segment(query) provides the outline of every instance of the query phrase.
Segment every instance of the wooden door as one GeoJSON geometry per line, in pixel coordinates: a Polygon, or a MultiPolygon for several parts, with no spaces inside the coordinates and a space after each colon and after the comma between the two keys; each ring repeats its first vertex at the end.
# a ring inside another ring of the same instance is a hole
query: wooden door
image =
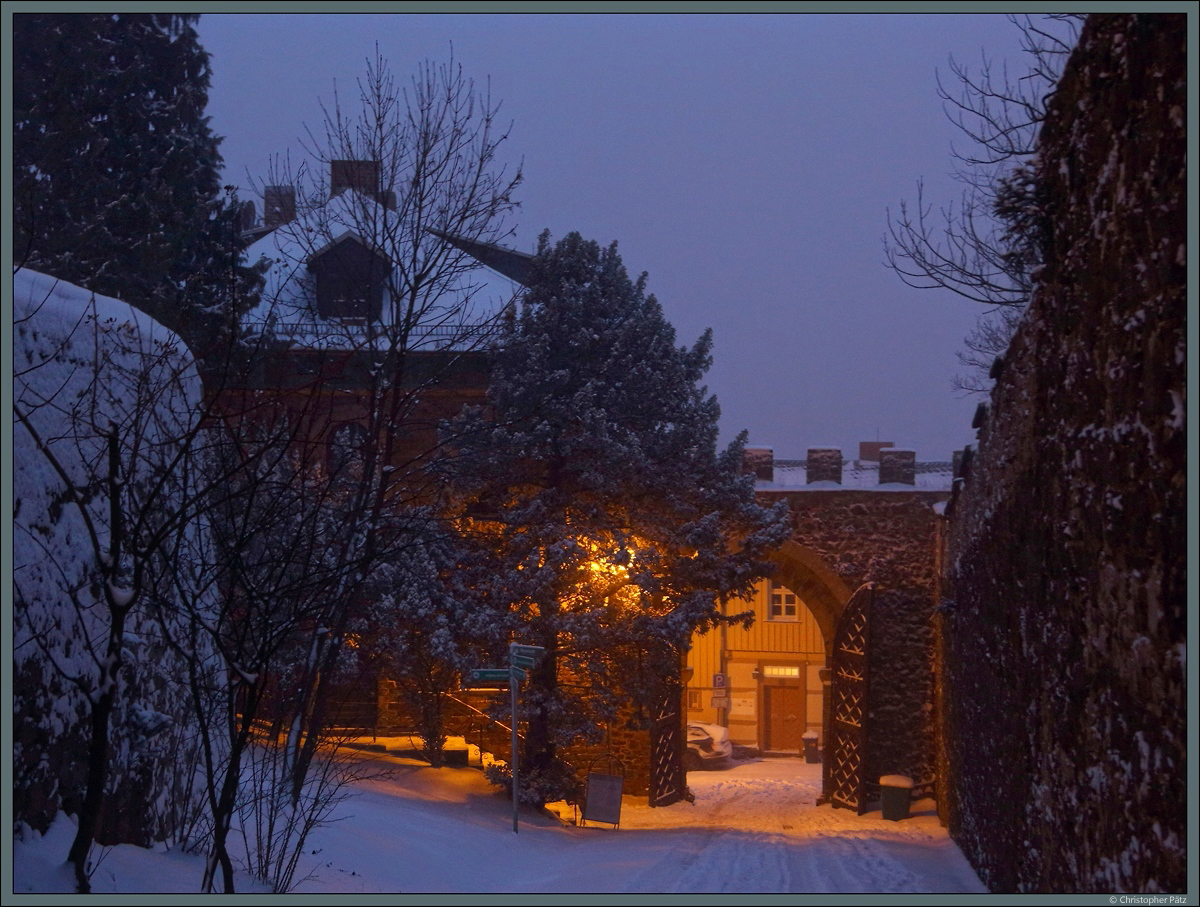
{"type": "Polygon", "coordinates": [[[805,691],[798,686],[771,686],[764,686],[764,710],[766,714],[766,749],[773,751],[801,750],[802,736],[806,728],[805,699],[805,691]]]}

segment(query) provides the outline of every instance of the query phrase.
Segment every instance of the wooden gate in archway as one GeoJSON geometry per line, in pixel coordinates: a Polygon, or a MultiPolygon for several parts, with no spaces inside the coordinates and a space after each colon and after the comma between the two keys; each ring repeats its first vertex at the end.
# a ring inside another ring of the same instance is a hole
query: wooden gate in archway
{"type": "Polygon", "coordinates": [[[869,635],[874,596],[874,583],[865,583],[851,596],[839,620],[832,649],[830,707],[826,738],[822,801],[831,802],[833,806],[854,809],[861,815],[868,808],[865,772],[869,739],[868,718],[870,711],[869,635]]]}
{"type": "Polygon", "coordinates": [[[682,688],[678,682],[669,680],[665,685],[665,690],[653,711],[650,730],[649,805],[654,807],[671,805],[684,797],[686,788],[686,776],[682,765],[683,738],[681,704],[682,688]]]}

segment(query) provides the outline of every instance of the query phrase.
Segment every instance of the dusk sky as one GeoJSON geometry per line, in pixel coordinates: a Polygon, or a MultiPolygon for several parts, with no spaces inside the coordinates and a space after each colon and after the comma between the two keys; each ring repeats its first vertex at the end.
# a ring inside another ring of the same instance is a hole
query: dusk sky
{"type": "Polygon", "coordinates": [[[298,138],[322,125],[320,100],[353,100],[375,43],[403,83],[422,60],[454,61],[503,103],[501,119],[513,125],[506,147],[509,165],[524,164],[512,247],[532,252],[544,227],[557,239],[574,230],[605,245],[615,239],[631,276],[643,271],[683,345],[711,326],[716,344],[708,384],[722,404],[722,441],[748,428],[751,446],[773,446],[777,459],[803,459],[809,446],[837,446],[853,458],[860,440],[884,439],[917,450],[919,460],[944,460],[975,437],[969,425],[977,402],[950,389],[961,342],[982,308],[943,291],[912,291],[883,265],[888,209],[915,198],[919,177],[936,207],[958,200],[950,143],[964,141],[944,115],[934,75],[948,76],[948,57],[977,66],[982,52],[1022,73],[1019,32],[1003,15],[236,15],[206,14],[198,31],[214,67],[209,109],[226,163],[225,179],[253,198],[251,185],[265,180],[272,155],[290,153],[294,165],[304,158],[298,138]]]}

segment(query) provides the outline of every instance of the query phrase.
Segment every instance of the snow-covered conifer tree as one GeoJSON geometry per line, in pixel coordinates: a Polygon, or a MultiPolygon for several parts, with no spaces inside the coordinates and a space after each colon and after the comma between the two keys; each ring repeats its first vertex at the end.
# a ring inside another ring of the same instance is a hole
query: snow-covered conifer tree
{"type": "Polygon", "coordinates": [[[435,766],[442,764],[450,693],[458,688],[461,671],[468,666],[470,643],[478,639],[478,629],[471,629],[472,602],[448,581],[455,571],[459,553],[451,530],[439,531],[439,521],[430,517],[413,543],[396,551],[373,576],[367,596],[371,604],[355,625],[360,658],[372,669],[395,683],[396,692],[423,741],[423,756],[435,766]]]}
{"type": "Polygon", "coordinates": [[[205,110],[211,70],[194,28],[195,14],[138,13],[102,14],[24,13],[13,16],[14,89],[13,150],[14,261],[132,304],[178,333],[199,356],[209,353],[239,306],[248,304],[258,285],[254,273],[240,265],[238,205],[224,198],[220,178],[219,138],[212,133],[205,110]]]}
{"type": "Polygon", "coordinates": [[[544,646],[548,653],[531,675],[524,774],[531,780],[531,800],[554,799],[558,748],[580,737],[595,737],[621,701],[648,708],[678,671],[693,631],[719,621],[718,602],[746,594],[767,570],[763,555],[786,536],[785,513],[761,509],[754,501],[752,477],[742,475],[743,438],[717,452],[719,406],[701,382],[711,362],[711,336],[707,331],[692,347],[680,347],[655,298],[645,293],[646,275],[630,280],[614,245],[606,249],[573,233],[555,245],[543,233],[527,293],[496,359],[487,410],[459,429],[463,456],[453,463],[476,553],[460,578],[515,641],[544,646]]]}

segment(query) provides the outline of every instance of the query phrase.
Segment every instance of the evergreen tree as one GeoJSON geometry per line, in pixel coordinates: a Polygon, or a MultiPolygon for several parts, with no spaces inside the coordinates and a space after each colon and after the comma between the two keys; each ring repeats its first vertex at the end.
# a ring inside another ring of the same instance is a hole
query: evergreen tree
{"type": "Polygon", "coordinates": [[[205,115],[210,74],[209,59],[194,31],[195,14],[19,14],[14,16],[14,260],[17,266],[28,266],[131,303],[180,333],[196,353],[209,345],[238,298],[254,291],[254,273],[239,267],[240,245],[237,205],[221,196],[219,143],[205,115]]]}
{"type": "Polygon", "coordinates": [[[559,747],[579,738],[596,738],[622,702],[649,709],[677,679],[693,631],[720,621],[718,602],[747,594],[767,570],[763,555],[787,536],[786,512],[762,510],[754,501],[752,477],[741,474],[744,437],[717,453],[719,406],[700,383],[711,362],[709,332],[690,348],[679,347],[656,299],[645,294],[646,275],[630,281],[614,245],[605,249],[572,233],[553,247],[543,233],[526,296],[496,359],[486,414],[475,414],[455,466],[476,553],[457,574],[464,591],[483,600],[497,636],[546,647],[525,696],[528,724],[522,776],[532,787],[523,794],[535,803],[563,795],[559,747]]]}

